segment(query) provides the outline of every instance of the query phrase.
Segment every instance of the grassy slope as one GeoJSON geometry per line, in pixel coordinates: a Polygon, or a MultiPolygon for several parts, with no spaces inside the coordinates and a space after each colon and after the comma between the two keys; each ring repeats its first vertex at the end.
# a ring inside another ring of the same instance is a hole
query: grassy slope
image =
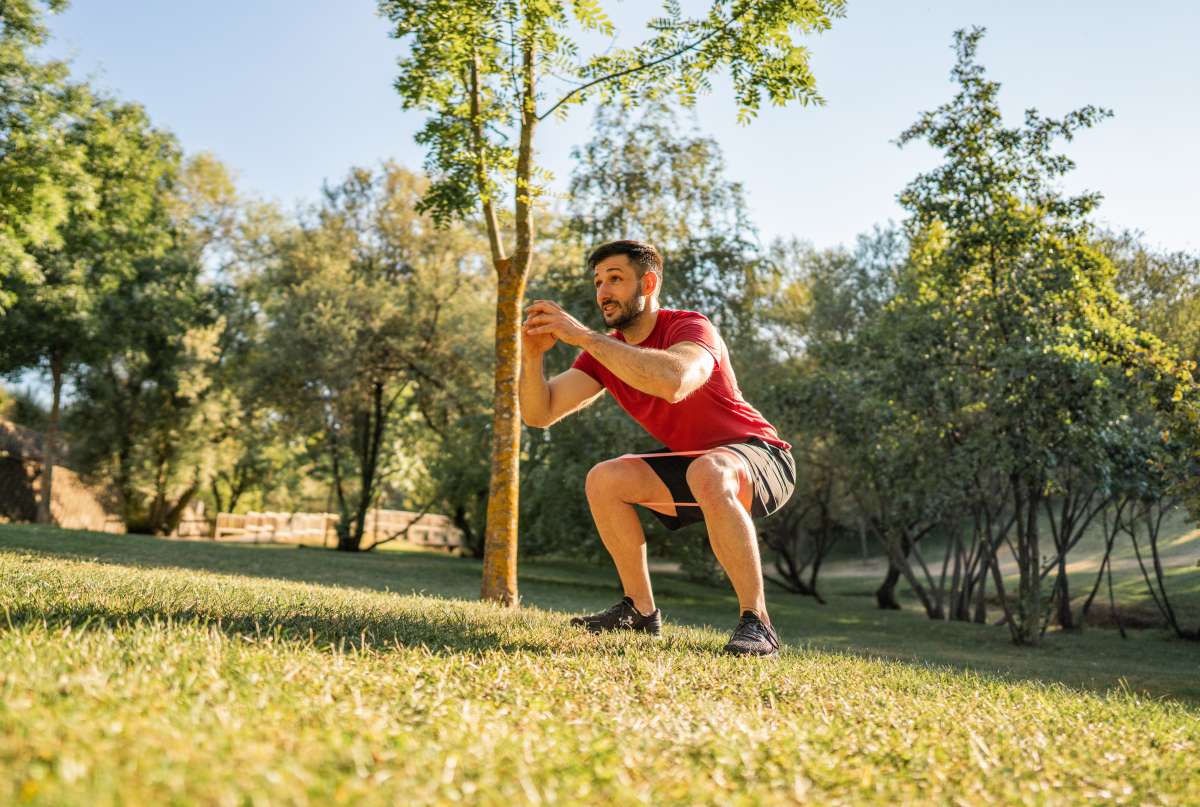
{"type": "Polygon", "coordinates": [[[323,803],[341,799],[369,803],[592,801],[721,802],[927,800],[1075,801],[1091,796],[1131,802],[1195,803],[1200,797],[1194,763],[1200,744],[1199,648],[1149,633],[1123,643],[1108,631],[1050,637],[1037,651],[1010,648],[1004,628],[931,624],[910,613],[876,613],[862,597],[842,596],[830,607],[775,598],[774,614],[790,650],[774,661],[723,658],[717,653],[735,609],[727,594],[669,579],[658,587],[671,624],[662,643],[632,637],[592,637],[564,630],[560,611],[606,605],[613,597],[611,578],[575,564],[526,564],[522,584],[528,608],[514,615],[472,602],[479,574],[475,562],[411,553],[350,556],[320,551],[188,543],[0,526],[0,766],[0,803],[224,802],[323,803]],[[1158,697],[1109,690],[1123,680],[1158,697]]]}

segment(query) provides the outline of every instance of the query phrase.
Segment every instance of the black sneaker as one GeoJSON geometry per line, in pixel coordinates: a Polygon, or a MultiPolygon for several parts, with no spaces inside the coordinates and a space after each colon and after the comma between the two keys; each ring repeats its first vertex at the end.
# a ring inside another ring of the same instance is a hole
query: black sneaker
{"type": "Polygon", "coordinates": [[[634,606],[632,599],[626,596],[618,603],[600,613],[572,618],[569,624],[585,628],[593,633],[621,630],[627,630],[644,632],[654,636],[659,636],[661,632],[661,610],[655,609],[650,615],[642,615],[634,606]]]}
{"type": "Polygon", "coordinates": [[[742,613],[740,622],[724,649],[725,654],[767,656],[776,655],[779,650],[779,641],[777,635],[771,626],[763,623],[753,611],[746,610],[742,613]]]}

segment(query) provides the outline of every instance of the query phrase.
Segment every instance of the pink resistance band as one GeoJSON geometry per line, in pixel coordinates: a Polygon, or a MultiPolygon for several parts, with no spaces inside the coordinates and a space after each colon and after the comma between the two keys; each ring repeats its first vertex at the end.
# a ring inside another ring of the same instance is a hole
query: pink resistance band
{"type": "MultiPolygon", "coordinates": [[[[637,454],[627,454],[619,456],[615,459],[638,459],[650,457],[693,456],[701,456],[717,449],[713,449],[672,452],[637,454]]],[[[638,505],[646,507],[655,506],[671,506],[675,507],[686,506],[701,506],[696,502],[679,502],[669,501],[667,502],[639,502],[638,505]]]]}

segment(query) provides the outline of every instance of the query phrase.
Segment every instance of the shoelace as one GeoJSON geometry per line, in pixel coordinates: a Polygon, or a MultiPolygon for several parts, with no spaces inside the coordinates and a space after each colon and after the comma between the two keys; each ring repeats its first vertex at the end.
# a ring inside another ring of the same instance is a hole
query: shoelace
{"type": "Polygon", "coordinates": [[[756,619],[743,619],[739,624],[736,630],[733,638],[739,638],[755,640],[765,640],[774,647],[778,647],[777,642],[771,632],[764,623],[756,619]]]}
{"type": "Polygon", "coordinates": [[[597,616],[601,617],[614,616],[618,616],[623,613],[625,605],[624,601],[621,601],[607,609],[597,616]]]}

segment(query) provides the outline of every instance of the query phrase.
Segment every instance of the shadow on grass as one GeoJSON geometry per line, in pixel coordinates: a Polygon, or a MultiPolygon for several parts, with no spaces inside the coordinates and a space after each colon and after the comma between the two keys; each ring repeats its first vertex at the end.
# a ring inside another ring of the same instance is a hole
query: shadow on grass
{"type": "MultiPolygon", "coordinates": [[[[478,598],[482,567],[478,560],[422,551],[382,551],[351,553],[327,549],[278,544],[249,544],[170,540],[140,535],[120,535],[51,529],[30,525],[0,525],[0,550],[26,550],[43,555],[138,568],[178,569],[400,594],[417,594],[443,599],[471,599],[478,598]]],[[[534,591],[561,588],[564,596],[558,598],[568,611],[578,599],[576,590],[594,589],[607,595],[614,589],[615,574],[604,580],[551,565],[543,574],[522,574],[522,584],[534,591]]],[[[543,605],[539,596],[538,606],[556,608],[556,604],[543,605]]]]}
{"type": "Polygon", "coordinates": [[[46,609],[24,606],[8,607],[0,618],[0,631],[42,625],[55,632],[67,627],[75,631],[107,631],[139,625],[185,625],[218,631],[232,639],[305,646],[322,651],[388,651],[400,648],[422,647],[435,654],[452,654],[499,650],[509,652],[549,653],[548,647],[540,644],[517,640],[487,626],[437,613],[419,617],[402,614],[382,616],[353,613],[344,618],[326,614],[248,615],[209,612],[198,608],[161,606],[130,609],[113,609],[94,603],[83,603],[76,606],[46,609]]]}
{"type": "MultiPolygon", "coordinates": [[[[1107,630],[1049,636],[1041,648],[1015,648],[1004,628],[953,623],[932,623],[913,611],[885,612],[872,608],[868,597],[848,596],[862,585],[848,580],[824,607],[805,599],[772,596],[772,612],[784,642],[791,646],[926,667],[934,665],[1016,681],[1060,684],[1101,694],[1120,688],[1181,701],[1193,708],[1200,700],[1200,682],[1195,673],[1200,660],[1194,644],[1166,641],[1157,634],[1138,636],[1125,643],[1107,630]]],[[[418,552],[351,553],[277,546],[168,541],[145,536],[120,536],[5,525],[0,528],[0,551],[20,551],[129,567],[179,569],[447,599],[473,600],[479,596],[479,561],[418,552]]],[[[546,646],[520,641],[498,630],[445,613],[431,613],[429,617],[311,614],[221,616],[193,607],[120,612],[94,608],[31,613],[13,612],[14,621],[106,626],[143,619],[203,623],[237,636],[279,636],[280,640],[346,647],[425,646],[433,652],[464,652],[494,649],[548,653],[546,646]]],[[[573,612],[609,605],[620,593],[610,566],[552,563],[523,564],[521,579],[523,602],[546,610],[573,612]]],[[[737,604],[726,586],[700,586],[672,577],[656,576],[656,589],[670,625],[733,627],[737,604]]]]}

